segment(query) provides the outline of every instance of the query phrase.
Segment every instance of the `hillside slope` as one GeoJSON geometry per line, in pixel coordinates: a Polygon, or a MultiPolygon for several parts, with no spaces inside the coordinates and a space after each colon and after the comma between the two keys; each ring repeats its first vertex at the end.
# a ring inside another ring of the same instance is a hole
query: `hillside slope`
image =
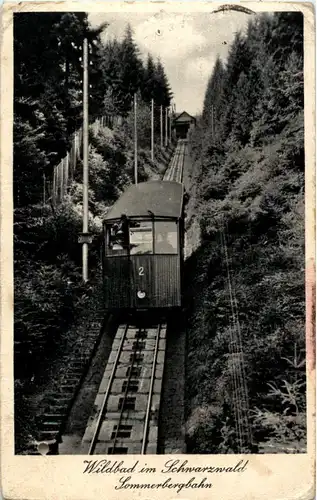
{"type": "Polygon", "coordinates": [[[188,318],[187,401],[187,424],[188,452],[193,453],[225,453],[257,450],[261,452],[304,452],[306,444],[305,351],[304,170],[303,71],[303,21],[301,13],[277,13],[272,16],[262,15],[250,23],[246,36],[237,35],[225,66],[220,59],[216,63],[207,88],[202,118],[190,139],[190,148],[193,161],[191,196],[188,208],[188,239],[195,239],[194,251],[187,261],[186,305],[188,318]],[[200,233],[199,242],[195,233],[198,227],[200,233]]]}

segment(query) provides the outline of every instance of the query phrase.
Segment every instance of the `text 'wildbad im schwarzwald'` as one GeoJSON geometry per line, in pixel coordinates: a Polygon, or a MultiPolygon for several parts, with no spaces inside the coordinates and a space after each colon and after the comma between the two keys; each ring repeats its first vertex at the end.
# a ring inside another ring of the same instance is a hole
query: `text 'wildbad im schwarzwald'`
{"type": "Polygon", "coordinates": [[[136,460],[132,466],[126,467],[124,461],[113,461],[104,459],[102,460],[84,460],[85,468],[83,473],[88,474],[118,474],[118,483],[115,487],[116,490],[133,489],[143,489],[147,490],[160,489],[172,489],[178,493],[185,489],[195,489],[212,488],[213,484],[209,481],[207,475],[212,474],[243,473],[247,468],[248,460],[241,460],[231,466],[198,466],[190,465],[188,460],[171,459],[167,461],[161,469],[147,466],[147,464],[139,465],[139,460],[136,460]],[[164,478],[159,482],[139,482],[132,476],[139,473],[144,474],[160,474],[164,474],[168,476],[164,478]],[[176,482],[173,475],[183,473],[191,475],[190,479],[180,482],[176,482]],[[194,474],[206,474],[206,476],[198,479],[194,474]]]}

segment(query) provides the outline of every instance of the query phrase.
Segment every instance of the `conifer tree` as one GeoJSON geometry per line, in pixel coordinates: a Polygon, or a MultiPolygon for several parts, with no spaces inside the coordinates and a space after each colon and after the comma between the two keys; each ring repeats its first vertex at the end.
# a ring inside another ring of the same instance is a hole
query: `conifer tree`
{"type": "Polygon", "coordinates": [[[121,46],[120,61],[121,70],[120,75],[120,82],[122,101],[122,112],[124,116],[131,109],[134,94],[141,88],[143,81],[143,67],[142,62],[139,57],[138,49],[133,39],[133,34],[131,26],[127,25],[124,38],[121,46]]]}
{"type": "Polygon", "coordinates": [[[157,83],[155,93],[154,99],[157,104],[165,106],[169,106],[173,95],[162,63],[159,59],[155,68],[155,79],[157,83]]]}
{"type": "Polygon", "coordinates": [[[144,73],[144,79],[142,92],[142,96],[145,102],[150,102],[152,98],[154,99],[157,95],[157,89],[158,83],[156,79],[156,70],[154,61],[152,55],[148,54],[146,67],[144,73]]]}
{"type": "Polygon", "coordinates": [[[94,85],[93,68],[98,68],[98,49],[99,37],[104,25],[96,30],[89,29],[87,13],[18,13],[14,20],[14,49],[15,53],[14,68],[15,87],[14,104],[14,120],[17,125],[14,131],[14,161],[15,193],[19,192],[19,199],[22,204],[22,190],[24,202],[38,200],[38,193],[42,192],[42,174],[51,175],[52,169],[65,154],[70,144],[72,132],[80,125],[82,117],[82,49],[84,36],[88,38],[90,49],[90,61],[94,60],[94,66],[90,66],[91,83],[90,114],[92,115],[100,109],[99,105],[101,97],[94,85]],[[28,136],[33,136],[34,147],[30,145],[23,132],[26,128],[30,130],[28,136]],[[31,153],[37,149],[42,152],[37,158],[31,153]],[[23,155],[29,158],[28,162],[23,161],[23,155]],[[27,143],[31,149],[26,151],[27,143]],[[38,168],[38,176],[34,174],[38,168]]]}
{"type": "Polygon", "coordinates": [[[109,112],[109,105],[111,106],[112,110],[115,114],[120,114],[124,99],[124,95],[123,95],[120,82],[121,74],[121,46],[117,39],[114,39],[101,46],[100,51],[100,67],[102,75],[99,85],[101,91],[106,99],[105,112],[109,112]],[[109,100],[109,99],[111,99],[111,104],[109,100]]]}
{"type": "Polygon", "coordinates": [[[223,92],[224,74],[224,69],[223,64],[220,58],[218,57],[215,64],[213,71],[208,83],[205,95],[204,102],[202,117],[204,121],[205,125],[212,127],[211,120],[213,118],[215,124],[220,115],[221,109],[221,101],[223,92]]]}

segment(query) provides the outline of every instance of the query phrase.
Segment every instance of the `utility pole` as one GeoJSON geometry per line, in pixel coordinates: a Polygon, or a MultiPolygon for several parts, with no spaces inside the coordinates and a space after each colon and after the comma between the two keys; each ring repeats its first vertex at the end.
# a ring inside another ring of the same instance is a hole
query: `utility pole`
{"type": "Polygon", "coordinates": [[[166,106],[165,111],[165,147],[167,147],[168,143],[168,109],[166,106]]]}
{"type": "Polygon", "coordinates": [[[169,142],[171,142],[172,136],[172,109],[170,106],[169,111],[169,119],[170,117],[169,122],[169,142]]]}
{"type": "Polygon", "coordinates": [[[161,148],[163,148],[163,107],[161,104],[160,109],[160,138],[161,148]]]}
{"type": "Polygon", "coordinates": [[[82,249],[83,281],[88,282],[88,246],[89,242],[88,225],[88,41],[85,37],[83,44],[83,220],[82,249]]]}
{"type": "Polygon", "coordinates": [[[138,168],[137,149],[137,96],[135,92],[134,97],[134,165],[135,181],[136,186],[138,182],[138,168]]]}
{"type": "Polygon", "coordinates": [[[151,102],[151,160],[154,161],[154,99],[152,99],[151,102]]]}

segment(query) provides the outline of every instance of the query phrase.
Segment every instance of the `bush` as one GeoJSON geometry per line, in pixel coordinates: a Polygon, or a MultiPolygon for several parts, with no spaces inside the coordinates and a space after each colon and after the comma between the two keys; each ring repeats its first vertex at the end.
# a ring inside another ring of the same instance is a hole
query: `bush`
{"type": "MultiPolygon", "coordinates": [[[[218,60],[206,91],[203,115],[195,131],[191,132],[189,147],[193,158],[189,210],[191,227],[200,227],[201,244],[186,264],[186,305],[188,320],[187,419],[190,429],[197,413],[203,408],[216,407],[219,411],[218,423],[206,410],[189,434],[192,452],[218,452],[241,451],[235,427],[240,423],[246,433],[248,425],[253,427],[255,441],[261,451],[305,451],[305,373],[303,365],[305,352],[304,215],[304,154],[302,96],[302,19],[281,14],[270,17],[262,17],[251,23],[245,36],[237,35],[230,51],[226,67],[218,60]],[[248,398],[241,392],[246,382],[248,390],[248,398]],[[238,408],[238,401],[242,404],[240,416],[233,411],[238,408]],[[278,37],[289,42],[287,46],[279,44],[278,37]],[[224,406],[223,401],[232,403],[230,411],[224,406]],[[231,92],[238,84],[239,92],[231,92]],[[259,84],[262,92],[254,92],[259,84]]],[[[248,451],[253,450],[250,438],[248,451]]]]}

